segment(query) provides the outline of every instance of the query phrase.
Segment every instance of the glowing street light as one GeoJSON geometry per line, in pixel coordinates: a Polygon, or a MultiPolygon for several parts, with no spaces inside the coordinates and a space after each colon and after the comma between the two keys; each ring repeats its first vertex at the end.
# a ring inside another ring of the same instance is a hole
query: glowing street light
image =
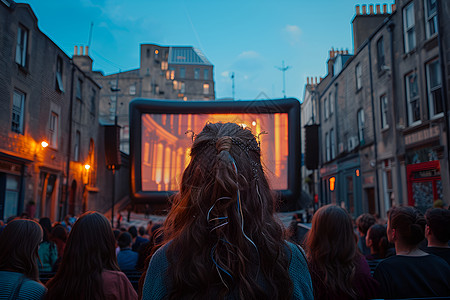
{"type": "Polygon", "coordinates": [[[46,141],[42,141],[41,144],[42,147],[45,148],[49,145],[46,141]]]}
{"type": "Polygon", "coordinates": [[[89,164],[85,164],[84,167],[86,170],[89,170],[91,166],[89,164]]]}

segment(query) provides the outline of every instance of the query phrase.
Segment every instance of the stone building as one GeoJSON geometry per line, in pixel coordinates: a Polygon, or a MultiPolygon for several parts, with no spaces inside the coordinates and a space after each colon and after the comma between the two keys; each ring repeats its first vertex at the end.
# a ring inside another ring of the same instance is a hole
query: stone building
{"type": "Polygon", "coordinates": [[[328,62],[328,74],[316,87],[319,100],[321,149],[320,154],[320,204],[333,203],[345,206],[355,217],[363,212],[377,213],[384,217],[390,207],[396,205],[409,205],[424,209],[432,206],[435,200],[442,199],[448,205],[449,184],[448,141],[448,84],[449,45],[448,32],[450,28],[448,18],[438,16],[448,16],[450,4],[446,2],[414,1],[397,0],[388,14],[387,5],[356,6],[356,14],[353,20],[354,56],[349,56],[344,52],[331,50],[328,62]]]}
{"type": "Polygon", "coordinates": [[[96,145],[98,126],[98,101],[101,87],[74,63],[51,39],[41,32],[37,25],[37,18],[29,5],[8,0],[0,1],[0,67],[0,157],[0,220],[28,211],[31,217],[49,216],[53,221],[62,219],[67,213],[76,214],[92,207],[96,196],[96,145]],[[90,170],[84,167],[89,164],[90,170]]]}
{"type": "Polygon", "coordinates": [[[186,100],[214,100],[215,96],[213,72],[213,66],[200,50],[192,47],[164,46],[153,44],[140,44],[140,65],[138,69],[103,76],[101,73],[97,73],[95,78],[103,87],[100,97],[100,120],[104,123],[114,123],[115,116],[117,116],[117,122],[121,128],[120,137],[121,142],[120,151],[129,154],[129,130],[128,111],[131,100],[135,98],[186,100]]]}

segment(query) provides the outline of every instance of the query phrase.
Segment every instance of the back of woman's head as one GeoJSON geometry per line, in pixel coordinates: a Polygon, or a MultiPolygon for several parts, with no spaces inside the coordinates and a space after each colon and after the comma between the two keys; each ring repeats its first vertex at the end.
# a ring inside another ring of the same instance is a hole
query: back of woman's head
{"type": "Polygon", "coordinates": [[[66,242],[67,238],[67,231],[64,227],[63,225],[59,224],[53,228],[51,233],[52,237],[52,238],[62,240],[60,241],[66,242]]]}
{"type": "Polygon", "coordinates": [[[362,234],[366,235],[368,230],[372,225],[376,223],[376,221],[375,217],[368,213],[367,213],[360,215],[356,220],[356,224],[358,228],[358,229],[362,234]]]}
{"type": "Polygon", "coordinates": [[[395,207],[388,211],[388,220],[390,228],[396,230],[398,237],[398,239],[407,245],[412,246],[416,246],[424,239],[425,235],[424,236],[426,221],[422,213],[418,210],[414,208],[410,207],[395,207]]]}
{"type": "MultiPolygon", "coordinates": [[[[201,292],[196,294],[197,286],[214,281],[216,285],[222,286],[220,294],[227,293],[227,286],[236,288],[242,297],[247,296],[253,297],[262,291],[254,276],[259,267],[268,278],[267,291],[277,296],[291,292],[289,277],[281,270],[288,267],[282,249],[284,244],[281,226],[274,220],[275,201],[264,173],[261,163],[259,145],[251,131],[233,123],[208,123],[195,138],[190,152],[191,160],[182,177],[180,191],[174,198],[172,208],[166,220],[165,240],[173,240],[169,248],[169,259],[175,258],[175,249],[189,245],[196,246],[176,257],[177,261],[170,270],[180,292],[183,288],[190,289],[189,294],[199,297],[201,292]]],[[[176,291],[171,294],[172,299],[182,294],[176,291]]]]}
{"type": "Polygon", "coordinates": [[[312,221],[312,226],[307,238],[306,244],[308,260],[314,270],[323,276],[326,285],[332,292],[341,291],[349,295],[355,296],[351,284],[355,271],[355,260],[357,256],[356,236],[353,230],[352,220],[348,213],[341,207],[334,205],[327,205],[320,208],[314,215],[312,221]]]}
{"type": "Polygon", "coordinates": [[[62,260],[55,277],[46,284],[49,290],[48,299],[100,299],[104,298],[101,279],[101,274],[103,270],[119,270],[115,253],[115,240],[112,228],[108,220],[101,213],[89,211],[83,214],[75,223],[68,237],[62,260]]]}
{"type": "Polygon", "coordinates": [[[38,281],[38,269],[37,265],[38,253],[38,248],[43,238],[43,231],[40,225],[36,222],[32,220],[20,219],[9,222],[0,235],[0,270],[17,272],[21,273],[34,280],[38,281]]]}
{"type": "Polygon", "coordinates": [[[386,252],[389,244],[388,243],[387,235],[386,231],[386,227],[383,225],[378,224],[374,224],[368,229],[367,234],[367,239],[371,240],[372,244],[371,248],[373,248],[374,252],[379,255],[380,258],[385,258],[386,252]]]}

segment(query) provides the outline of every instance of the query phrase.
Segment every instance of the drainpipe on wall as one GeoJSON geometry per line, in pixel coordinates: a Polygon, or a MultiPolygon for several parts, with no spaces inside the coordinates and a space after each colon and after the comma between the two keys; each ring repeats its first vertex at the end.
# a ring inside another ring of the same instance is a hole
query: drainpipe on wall
{"type": "Polygon", "coordinates": [[[71,158],[72,136],[73,106],[73,92],[74,80],[75,66],[72,59],[71,61],[71,69],[72,67],[71,74],[70,94],[69,113],[69,122],[68,145],[67,156],[65,180],[66,180],[64,187],[64,202],[60,204],[59,217],[61,221],[64,218],[63,213],[66,214],[67,212],[67,206],[69,186],[69,180],[70,166],[71,158]]]}
{"type": "Polygon", "coordinates": [[[393,123],[394,143],[395,147],[394,160],[397,171],[396,170],[397,176],[397,182],[398,198],[396,200],[398,206],[403,198],[403,191],[401,175],[401,169],[398,158],[398,146],[397,137],[398,133],[397,126],[397,120],[395,102],[396,90],[395,79],[396,77],[394,47],[394,35],[395,23],[392,21],[390,21],[387,26],[390,34],[390,53],[391,67],[390,65],[391,71],[391,102],[392,106],[391,109],[393,117],[393,123]]]}
{"type": "Polygon", "coordinates": [[[449,145],[450,141],[449,122],[448,110],[447,87],[447,76],[445,65],[445,57],[443,48],[442,35],[444,31],[441,20],[442,14],[443,16],[442,9],[442,4],[440,1],[436,1],[437,8],[438,30],[438,35],[439,59],[441,67],[442,88],[443,92],[442,94],[443,98],[444,112],[444,118],[445,122],[444,129],[446,131],[446,135],[447,157],[448,170],[450,173],[450,152],[449,145]]]}
{"type": "Polygon", "coordinates": [[[374,148],[375,170],[375,180],[376,194],[375,192],[378,209],[378,214],[381,215],[380,198],[379,194],[379,189],[378,170],[377,141],[376,129],[375,114],[374,94],[373,83],[372,65],[371,54],[371,39],[369,39],[368,44],[369,63],[370,85],[371,102],[372,112],[372,118],[374,137],[374,148]]]}

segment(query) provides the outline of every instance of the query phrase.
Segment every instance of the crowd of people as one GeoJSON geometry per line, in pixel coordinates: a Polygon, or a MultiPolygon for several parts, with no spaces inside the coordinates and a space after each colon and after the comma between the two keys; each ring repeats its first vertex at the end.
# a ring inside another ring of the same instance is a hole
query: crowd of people
{"type": "Polygon", "coordinates": [[[22,218],[11,219],[2,227],[0,235],[0,299],[263,299],[363,299],[386,298],[450,297],[450,210],[442,208],[431,208],[424,214],[412,207],[394,207],[387,212],[387,224],[369,214],[363,214],[354,220],[344,208],[331,204],[319,208],[313,215],[309,232],[300,240],[281,224],[274,213],[277,207],[276,200],[265,174],[258,141],[251,131],[233,123],[208,123],[194,139],[190,154],[191,159],[182,176],[179,192],[171,199],[172,207],[163,224],[154,224],[150,221],[147,227],[113,228],[105,216],[97,212],[86,212],[76,220],[69,218],[52,226],[49,218],[42,218],[38,221],[22,218]],[[138,291],[130,283],[127,272],[142,272],[138,291]],[[43,284],[40,279],[44,273],[52,273],[51,278],[43,284]]]}

